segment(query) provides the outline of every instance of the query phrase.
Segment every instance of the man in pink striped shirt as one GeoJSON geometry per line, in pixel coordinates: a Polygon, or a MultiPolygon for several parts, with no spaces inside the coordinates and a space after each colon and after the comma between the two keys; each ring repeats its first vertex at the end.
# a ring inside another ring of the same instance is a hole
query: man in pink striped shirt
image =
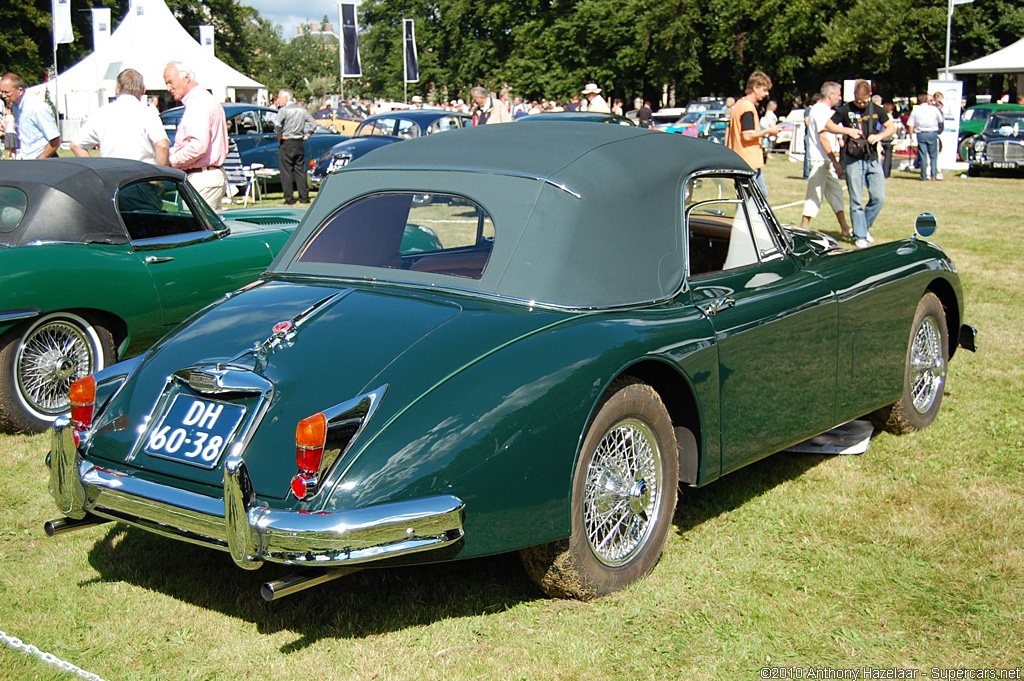
{"type": "Polygon", "coordinates": [[[222,167],[228,150],[228,136],[225,113],[222,105],[216,101],[211,93],[199,86],[193,70],[183,62],[170,62],[164,70],[164,78],[167,89],[175,99],[181,101],[184,106],[184,111],[176,132],[174,143],[170,149],[169,164],[186,172],[190,183],[213,209],[220,209],[222,200],[225,194],[226,178],[222,167]]]}

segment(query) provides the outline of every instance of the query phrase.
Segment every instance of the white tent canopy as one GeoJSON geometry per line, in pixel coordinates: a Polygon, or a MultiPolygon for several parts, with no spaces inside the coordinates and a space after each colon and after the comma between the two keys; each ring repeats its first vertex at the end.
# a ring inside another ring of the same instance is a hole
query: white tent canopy
{"type": "Polygon", "coordinates": [[[961,64],[949,67],[950,72],[956,74],[1024,73],[1024,38],[1009,46],[975,60],[961,64]]]}
{"type": "MultiPolygon", "coordinates": [[[[168,62],[177,61],[184,62],[193,68],[200,86],[210,90],[219,101],[248,101],[267,102],[266,86],[239,72],[215,57],[210,47],[205,48],[180,25],[163,0],[132,0],[127,15],[100,48],[60,74],[56,84],[52,81],[29,88],[32,94],[41,96],[43,88],[48,89],[54,101],[59,93],[58,107],[69,124],[83,120],[114,96],[116,75],[124,68],[133,68],[142,74],[147,91],[165,91],[163,72],[168,62]]],[[[73,131],[65,129],[65,136],[73,131]]]]}

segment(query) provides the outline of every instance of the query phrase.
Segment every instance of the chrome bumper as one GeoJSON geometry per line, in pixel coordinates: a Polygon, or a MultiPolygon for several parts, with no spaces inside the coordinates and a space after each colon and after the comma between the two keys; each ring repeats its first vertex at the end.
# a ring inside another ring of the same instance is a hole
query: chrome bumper
{"type": "Polygon", "coordinates": [[[301,511],[272,508],[255,496],[243,458],[232,454],[224,464],[224,495],[222,500],[137,478],[104,468],[80,459],[68,417],[59,417],[54,424],[49,459],[50,491],[61,513],[74,520],[95,516],[127,523],[164,536],[227,551],[241,568],[256,569],[265,561],[295,565],[327,567],[354,565],[444,547],[459,541],[464,535],[462,522],[464,503],[454,496],[444,495],[342,511],[301,511]]]}

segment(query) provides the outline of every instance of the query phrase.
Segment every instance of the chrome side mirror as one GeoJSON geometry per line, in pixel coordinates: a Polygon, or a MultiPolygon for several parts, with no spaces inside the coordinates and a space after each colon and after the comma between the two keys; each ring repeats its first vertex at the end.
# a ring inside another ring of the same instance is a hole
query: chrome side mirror
{"type": "Polygon", "coordinates": [[[924,238],[928,238],[932,236],[937,229],[937,221],[934,215],[930,213],[922,213],[916,218],[915,225],[915,232],[917,237],[924,238]]]}

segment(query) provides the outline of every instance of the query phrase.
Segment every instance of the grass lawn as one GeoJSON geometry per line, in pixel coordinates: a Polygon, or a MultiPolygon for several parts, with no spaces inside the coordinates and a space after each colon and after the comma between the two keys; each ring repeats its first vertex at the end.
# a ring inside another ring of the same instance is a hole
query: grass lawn
{"type": "MultiPolygon", "coordinates": [[[[253,573],[236,569],[227,554],[167,540],[118,524],[109,524],[47,540],[42,523],[59,515],[47,492],[46,437],[0,435],[0,449],[9,472],[0,479],[0,629],[107,679],[351,678],[356,679],[758,679],[763,666],[800,667],[801,679],[822,668],[1017,668],[1024,657],[1024,354],[1021,334],[1024,252],[1019,219],[1024,210],[1024,180],[1017,178],[961,178],[949,172],[943,182],[920,183],[913,174],[894,171],[874,234],[881,242],[911,235],[916,214],[931,211],[940,221],[936,240],[958,264],[966,293],[966,321],[980,327],[979,353],[958,352],[952,362],[941,414],[933,427],[912,436],[877,435],[864,456],[836,457],[778,454],[701,489],[682,493],[665,554],[651,576],[623,591],[592,603],[551,600],[530,583],[514,554],[437,566],[364,571],[268,605],[257,596],[259,583],[287,571],[271,565],[253,573]]],[[[775,156],[766,169],[771,202],[780,207],[803,199],[801,166],[775,156]]],[[[0,645],[0,678],[63,678],[54,668],[0,645]]],[[[838,235],[838,226],[826,205],[813,226],[838,235]]],[[[783,221],[799,222],[801,205],[778,209],[783,221]]]]}

